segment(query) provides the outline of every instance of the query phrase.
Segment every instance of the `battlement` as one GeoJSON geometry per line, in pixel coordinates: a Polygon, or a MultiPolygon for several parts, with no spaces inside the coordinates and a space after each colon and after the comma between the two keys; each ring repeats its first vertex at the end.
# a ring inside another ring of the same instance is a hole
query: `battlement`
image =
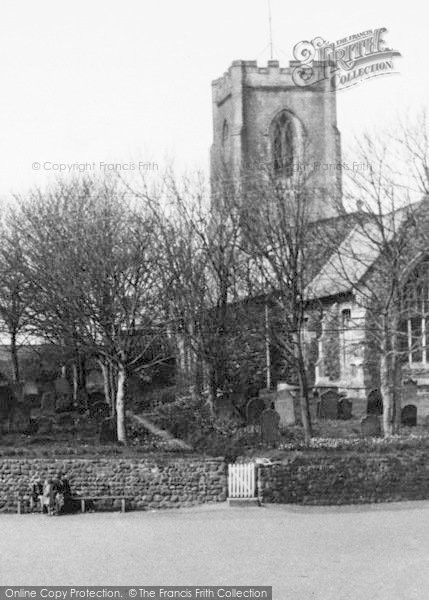
{"type": "MultiPolygon", "coordinates": [[[[305,89],[308,86],[298,86],[294,79],[294,74],[298,68],[302,66],[299,61],[290,61],[288,67],[281,67],[278,60],[269,60],[266,66],[258,66],[257,60],[234,60],[228,70],[219,78],[215,79],[212,83],[214,101],[220,102],[237,87],[264,87],[262,86],[287,88],[289,87],[305,89]]],[[[326,76],[327,69],[332,65],[327,61],[315,61],[311,64],[314,74],[314,82],[311,87],[325,91],[330,88],[331,82],[326,76]]]]}

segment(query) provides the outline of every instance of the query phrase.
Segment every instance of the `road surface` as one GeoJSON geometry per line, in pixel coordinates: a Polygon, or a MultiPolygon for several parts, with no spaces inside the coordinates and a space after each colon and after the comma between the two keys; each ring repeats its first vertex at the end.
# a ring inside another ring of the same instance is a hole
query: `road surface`
{"type": "Polygon", "coordinates": [[[272,585],[274,600],[426,600],[429,596],[429,502],[404,503],[351,507],[317,507],[279,506],[231,508],[226,505],[206,505],[199,508],[153,512],[99,513],[57,517],[38,515],[0,515],[0,585],[7,585],[262,585],[272,585]]]}

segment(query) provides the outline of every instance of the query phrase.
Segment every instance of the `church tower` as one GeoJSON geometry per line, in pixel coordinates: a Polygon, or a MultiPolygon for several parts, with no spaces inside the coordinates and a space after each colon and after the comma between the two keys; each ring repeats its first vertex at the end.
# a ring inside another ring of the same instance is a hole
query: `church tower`
{"type": "Polygon", "coordinates": [[[211,150],[211,167],[213,176],[222,164],[227,165],[229,171],[237,175],[244,170],[267,167],[288,177],[304,169],[309,173],[308,182],[311,220],[316,220],[336,216],[335,204],[341,200],[341,147],[336,115],[336,95],[329,78],[325,77],[326,64],[313,62],[317,83],[310,86],[301,86],[294,83],[294,71],[300,64],[292,61],[287,68],[280,68],[278,60],[270,60],[267,67],[258,67],[257,61],[236,60],[224,75],[212,82],[213,98],[213,144],[211,150]]]}

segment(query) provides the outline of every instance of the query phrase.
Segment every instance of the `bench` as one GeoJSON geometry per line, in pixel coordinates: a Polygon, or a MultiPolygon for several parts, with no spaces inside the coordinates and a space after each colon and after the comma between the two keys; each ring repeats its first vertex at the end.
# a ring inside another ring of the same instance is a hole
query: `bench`
{"type": "MultiPolygon", "coordinates": [[[[121,500],[121,512],[126,512],[126,500],[131,497],[123,495],[109,496],[104,495],[96,496],[87,496],[72,496],[72,500],[76,502],[79,501],[81,508],[81,512],[84,513],[86,508],[86,502],[93,502],[99,500],[121,500]]],[[[23,512],[23,505],[24,497],[18,495],[17,502],[17,513],[20,514],[23,512]]],[[[40,507],[40,512],[43,512],[43,506],[42,499],[43,498],[39,497],[40,507]]],[[[30,509],[32,512],[34,506],[30,499],[30,509]]]]}
{"type": "Polygon", "coordinates": [[[125,512],[126,508],[126,501],[130,497],[123,495],[117,495],[113,496],[103,495],[97,496],[89,495],[87,496],[73,496],[72,499],[74,501],[79,501],[81,505],[81,512],[84,513],[86,508],[86,502],[93,502],[99,500],[121,500],[121,512],[125,512]]]}

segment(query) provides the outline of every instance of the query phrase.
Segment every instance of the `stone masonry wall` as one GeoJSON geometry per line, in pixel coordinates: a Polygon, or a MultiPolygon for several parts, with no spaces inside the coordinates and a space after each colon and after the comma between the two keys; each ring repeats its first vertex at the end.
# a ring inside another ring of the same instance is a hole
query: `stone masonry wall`
{"type": "Polygon", "coordinates": [[[292,503],[322,505],[365,503],[407,500],[429,499],[429,449],[418,449],[406,450],[402,449],[388,454],[349,453],[339,454],[297,454],[286,463],[259,467],[258,494],[263,503],[292,503]]]}
{"type": "Polygon", "coordinates": [[[29,494],[31,477],[39,475],[43,481],[46,477],[54,477],[59,470],[66,473],[70,481],[73,495],[115,495],[124,494],[130,497],[128,508],[139,510],[190,506],[207,502],[220,502],[226,499],[227,482],[225,462],[220,459],[157,459],[141,458],[110,459],[106,458],[76,459],[1,459],[0,464],[0,511],[16,512],[18,495],[29,494]]]}

